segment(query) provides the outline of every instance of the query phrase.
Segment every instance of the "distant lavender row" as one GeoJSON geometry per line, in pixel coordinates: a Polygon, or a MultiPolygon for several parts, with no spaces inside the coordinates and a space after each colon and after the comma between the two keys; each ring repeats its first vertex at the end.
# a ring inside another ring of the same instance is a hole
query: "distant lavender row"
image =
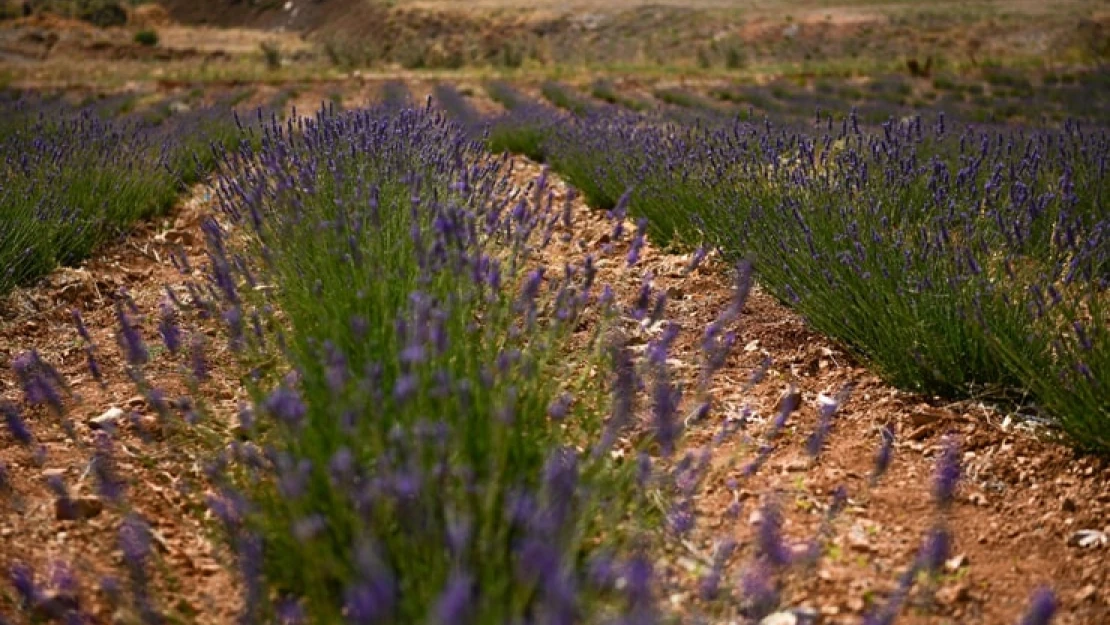
{"type": "MultiPolygon", "coordinates": [[[[974,396],[1011,403],[1030,395],[1043,416],[1058,421],[1079,445],[1110,450],[1110,313],[1106,304],[1110,275],[1110,179],[1107,175],[1110,142],[1106,130],[1069,123],[1058,129],[952,128],[941,114],[929,124],[920,117],[863,128],[852,113],[838,119],[822,114],[813,126],[716,120],[707,125],[677,125],[610,107],[597,107],[578,117],[519,103],[493,125],[489,137],[519,134],[595,206],[609,209],[631,188],[631,211],[647,218],[650,233],[661,241],[710,242],[732,257],[756,256],[762,282],[783,301],[801,311],[815,328],[844,341],[874,363],[889,380],[908,388],[949,396],[974,396]]],[[[512,147],[512,136],[499,142],[512,147]]]]}
{"type": "Polygon", "coordinates": [[[135,117],[107,120],[92,108],[79,109],[60,98],[40,99],[32,96],[13,98],[0,99],[0,150],[4,156],[0,166],[0,216],[5,226],[0,232],[0,294],[40,277],[57,265],[80,262],[99,244],[122,231],[132,222],[165,212],[179,193],[215,164],[209,142],[232,143],[239,137],[228,108],[221,106],[178,114],[156,125],[135,117]]]}

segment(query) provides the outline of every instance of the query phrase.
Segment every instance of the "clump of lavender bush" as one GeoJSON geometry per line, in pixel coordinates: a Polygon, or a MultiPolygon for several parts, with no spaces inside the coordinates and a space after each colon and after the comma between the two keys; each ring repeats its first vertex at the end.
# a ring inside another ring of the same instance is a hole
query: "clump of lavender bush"
{"type": "Polygon", "coordinates": [[[1069,123],[1059,130],[953,130],[941,114],[930,125],[918,117],[863,130],[854,113],[835,123],[832,116],[817,114],[817,129],[739,122],[682,127],[604,111],[553,125],[545,144],[548,160],[596,206],[607,209],[630,187],[629,211],[648,218],[648,230],[658,241],[706,239],[729,256],[757,255],[762,283],[784,302],[800,311],[814,328],[847,343],[897,386],[949,397],[975,396],[1010,404],[1031,399],[1081,446],[1110,449],[1110,369],[1107,365],[1107,255],[1106,167],[1110,146],[1104,131],[1069,123]]]}
{"type": "Polygon", "coordinates": [[[215,164],[209,141],[231,147],[238,139],[238,132],[226,106],[200,110],[176,116],[154,128],[137,117],[116,120],[100,118],[92,109],[78,109],[58,100],[39,101],[32,99],[0,103],[0,117],[8,117],[0,134],[0,147],[5,159],[0,165],[0,216],[5,226],[0,232],[0,294],[42,276],[58,264],[72,264],[85,258],[96,246],[114,236],[135,221],[164,213],[186,185],[194,183],[215,164]]]}
{"type": "MultiPolygon", "coordinates": [[[[227,215],[249,241],[250,271],[233,270],[227,238],[216,223],[208,224],[212,274],[225,320],[243,318],[264,292],[281,315],[272,319],[288,374],[258,376],[252,436],[266,452],[234,464],[242,472],[213,503],[245,570],[260,583],[301,606],[313,622],[509,622],[518,618],[587,620],[613,588],[585,580],[595,539],[618,545],[639,516],[632,468],[613,465],[608,449],[631,422],[623,409],[604,424],[602,388],[577,372],[563,347],[587,307],[604,311],[592,261],[547,269],[532,258],[566,224],[562,207],[551,204],[542,177],[527,194],[510,195],[502,159],[490,157],[454,125],[428,110],[379,110],[339,115],[321,112],[315,119],[266,128],[259,153],[228,154],[220,190],[227,215]],[[267,287],[259,291],[244,289],[241,281],[267,287]]],[[[249,334],[236,347],[248,363],[264,350],[249,334]]],[[[264,592],[248,583],[249,612],[265,613],[264,592]]],[[[597,333],[593,343],[596,354],[611,353],[597,333]]],[[[617,384],[619,396],[635,395],[635,386],[617,384]]]]}

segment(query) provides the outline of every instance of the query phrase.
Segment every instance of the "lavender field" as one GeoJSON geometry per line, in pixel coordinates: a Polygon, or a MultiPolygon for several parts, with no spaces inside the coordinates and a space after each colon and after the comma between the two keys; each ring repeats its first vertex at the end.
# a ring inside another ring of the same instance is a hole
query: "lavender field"
{"type": "MultiPolygon", "coordinates": [[[[433,76],[398,72],[323,82],[177,85],[104,93],[26,88],[0,92],[0,624],[455,624],[508,625],[1097,623],[1110,622],[1110,139],[1105,109],[1110,83],[1100,64],[933,66],[871,75],[672,81],[629,72],[433,76]]],[[[739,53],[722,43],[706,58],[731,70],[739,53]]],[[[280,53],[263,47],[261,61],[282,72],[280,53]]]]}

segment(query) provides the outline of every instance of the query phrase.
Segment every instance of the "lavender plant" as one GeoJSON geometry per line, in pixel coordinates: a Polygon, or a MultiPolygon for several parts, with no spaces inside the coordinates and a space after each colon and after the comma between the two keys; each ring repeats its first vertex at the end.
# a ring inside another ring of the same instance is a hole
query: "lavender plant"
{"type": "Polygon", "coordinates": [[[102,118],[90,109],[81,110],[58,100],[38,101],[34,99],[0,103],[0,117],[6,118],[0,141],[5,160],[0,166],[0,216],[6,225],[0,233],[0,294],[43,275],[58,264],[72,264],[85,258],[95,247],[114,236],[135,221],[163,213],[185,187],[214,165],[210,140],[230,146],[237,141],[238,133],[226,107],[209,108],[175,117],[155,127],[136,117],[115,120],[102,118]]]}
{"type": "MultiPolygon", "coordinates": [[[[517,618],[580,619],[611,591],[586,583],[585,559],[598,537],[617,546],[635,525],[638,496],[631,466],[615,466],[607,450],[632,422],[616,407],[608,425],[602,421],[603,389],[576,373],[563,346],[587,307],[600,308],[592,262],[545,269],[534,257],[565,223],[542,178],[527,193],[511,192],[502,159],[491,157],[439,114],[426,110],[378,110],[338,113],[266,128],[259,152],[228,153],[221,182],[222,203],[231,222],[249,241],[250,272],[281,314],[274,342],[289,373],[262,378],[254,390],[257,438],[267,449],[264,467],[270,478],[247,487],[242,512],[231,512],[232,493],[213,503],[245,570],[267,587],[299,604],[314,622],[457,621],[500,623],[517,618]]],[[[262,303],[228,259],[233,253],[221,226],[207,224],[212,277],[225,320],[262,303]]],[[[237,348],[248,362],[264,348],[248,334],[237,348]]],[[[248,614],[266,612],[262,590],[248,592],[248,614]]],[[[227,484],[229,494],[245,486],[232,475],[227,484]]],[[[618,397],[638,392],[617,382],[618,397]]],[[[594,336],[595,352],[603,354],[600,329],[594,336]]]]}
{"type": "Polygon", "coordinates": [[[551,137],[544,143],[549,161],[599,207],[608,208],[630,187],[630,213],[648,217],[650,234],[659,241],[707,239],[730,257],[753,254],[760,260],[762,283],[785,303],[799,310],[813,327],[848,344],[897,385],[929,393],[956,397],[972,395],[1004,403],[1032,400],[1081,446],[1107,449],[1108,414],[1106,349],[1107,222],[1105,206],[1108,141],[1104,131],[1072,123],[1059,130],[953,130],[942,114],[929,124],[919,117],[864,130],[854,112],[840,120],[818,113],[816,131],[792,125],[734,123],[670,127],[636,115],[601,112],[551,125],[551,137]]]}

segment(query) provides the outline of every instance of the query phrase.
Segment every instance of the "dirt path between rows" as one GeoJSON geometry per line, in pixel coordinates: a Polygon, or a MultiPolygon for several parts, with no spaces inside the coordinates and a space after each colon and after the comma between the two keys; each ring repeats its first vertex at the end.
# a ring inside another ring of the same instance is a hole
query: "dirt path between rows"
{"type": "MultiPolygon", "coordinates": [[[[737,588],[734,578],[750,557],[763,501],[773,495],[781,506],[786,537],[800,541],[815,535],[834,488],[847,488],[847,507],[832,526],[826,556],[812,569],[791,569],[784,577],[783,607],[808,609],[823,623],[856,623],[870,600],[883,600],[912,559],[933,521],[932,474],[942,435],[951,432],[960,439],[964,476],[947,519],[955,544],[932,605],[909,605],[899,623],[1016,623],[1034,586],[1050,582],[1062,601],[1061,625],[1101,624],[1110,613],[1110,547],[1071,543],[1081,529],[1110,533],[1110,466],[1035,437],[989,410],[967,403],[936,407],[886,386],[833,343],[808,331],[800,319],[756,287],[734,328],[738,333],[737,347],[713,382],[714,407],[705,421],[690,425],[678,455],[708,450],[709,469],[693,511],[698,523],[686,539],[660,555],[657,571],[664,575],[663,602],[689,613],[702,611],[696,581],[717,541],[730,537],[739,543],[721,587],[737,588]],[[757,453],[761,433],[790,383],[801,392],[801,405],[754,477],[741,474],[757,453]],[[857,385],[835,418],[826,449],[815,463],[806,459],[805,441],[816,425],[819,396],[833,397],[850,381],[857,385]],[[876,488],[867,485],[884,423],[896,434],[893,463],[876,488]],[[772,360],[764,380],[743,392],[744,383],[768,356],[772,360]],[[726,422],[739,430],[718,444],[713,440],[726,422]]],[[[211,414],[197,426],[161,430],[153,397],[141,397],[126,373],[116,342],[117,322],[112,300],[124,288],[141,314],[132,315],[152,352],[145,377],[169,399],[190,395],[185,383],[189,355],[172,355],[159,348],[156,311],[168,285],[185,300],[188,277],[177,270],[170,253],[180,248],[194,268],[205,264],[201,219],[216,209],[210,190],[200,186],[165,222],[145,225],[79,268],[59,270],[40,285],[14,293],[0,307],[0,396],[21,405],[35,441],[24,446],[0,428],[0,459],[10,485],[0,497],[0,570],[22,562],[33,565],[44,582],[53,562],[66,562],[81,578],[81,606],[106,623],[134,623],[135,614],[113,614],[100,578],[121,571],[117,533],[122,517],[132,510],[152,522],[161,568],[162,607],[189,623],[231,623],[239,599],[229,559],[208,539],[204,465],[215,448],[231,439],[231,424],[244,397],[234,365],[211,320],[181,315],[187,345],[194,333],[206,337],[209,379],[199,391],[211,414]],[[12,360],[32,348],[66,377],[73,393],[62,418],[41,407],[25,407],[12,360]],[[127,507],[106,504],[95,492],[88,465],[102,425],[93,421],[114,406],[121,409],[114,438],[115,468],[127,485],[127,507]],[[87,501],[88,518],[60,520],[48,482],[60,476],[74,500],[87,501]],[[72,307],[82,310],[106,384],[102,387],[88,374],[85,346],[69,312],[72,307]]],[[[733,290],[731,270],[713,257],[687,276],[688,254],[665,253],[648,244],[639,263],[654,275],[654,287],[668,293],[667,317],[683,326],[672,355],[676,372],[688,386],[698,375],[700,333],[728,306],[733,290]]],[[[577,200],[573,213],[582,247],[549,249],[547,260],[598,252],[608,243],[614,246],[598,275],[627,303],[637,297],[641,272],[624,268],[627,241],[608,242],[612,223],[577,200]]],[[[513,175],[522,188],[540,175],[540,166],[518,160],[513,175]]],[[[7,587],[0,592],[0,614],[18,623],[19,619],[7,587]]],[[[167,403],[175,423],[190,415],[188,404],[167,403]]],[[[553,174],[548,181],[558,203],[565,197],[566,186],[553,174]]],[[[740,622],[735,614],[713,609],[708,622],[740,622]]]]}

